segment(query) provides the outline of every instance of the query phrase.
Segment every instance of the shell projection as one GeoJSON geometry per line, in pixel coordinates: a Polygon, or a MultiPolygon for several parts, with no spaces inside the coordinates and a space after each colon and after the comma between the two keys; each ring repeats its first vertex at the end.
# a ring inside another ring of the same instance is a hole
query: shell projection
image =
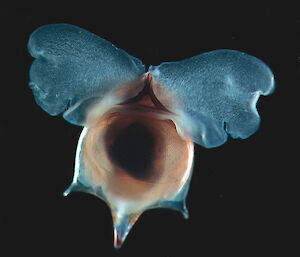
{"type": "Polygon", "coordinates": [[[103,39],[81,28],[67,24],[53,24],[40,27],[31,34],[28,44],[29,53],[35,58],[30,69],[30,84],[35,100],[40,107],[51,115],[63,114],[64,119],[73,124],[84,127],[78,142],[73,182],[63,195],[67,195],[73,191],[82,191],[90,193],[105,201],[111,210],[114,229],[114,247],[120,248],[131,228],[142,213],[148,209],[162,207],[178,210],[188,219],[188,213],[185,203],[192,172],[194,153],[194,143],[207,148],[217,147],[225,143],[229,134],[233,138],[247,138],[258,129],[260,118],[256,109],[256,104],[260,95],[269,95],[274,89],[274,78],[270,69],[260,60],[242,52],[231,50],[217,50],[205,53],[177,62],[163,63],[157,66],[150,66],[147,72],[141,61],[103,39]]]}

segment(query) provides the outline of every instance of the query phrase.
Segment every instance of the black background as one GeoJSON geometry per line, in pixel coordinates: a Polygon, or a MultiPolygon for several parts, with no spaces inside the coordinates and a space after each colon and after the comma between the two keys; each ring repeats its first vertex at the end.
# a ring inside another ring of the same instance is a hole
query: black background
{"type": "Polygon", "coordinates": [[[299,87],[296,47],[300,40],[299,20],[292,12],[279,7],[242,5],[233,7],[216,6],[208,8],[201,5],[189,6],[170,6],[164,10],[159,6],[149,4],[142,7],[132,6],[131,11],[116,5],[113,9],[97,7],[88,9],[49,9],[47,5],[34,9],[0,9],[1,40],[0,145],[1,174],[0,217],[1,252],[4,245],[12,252],[64,255],[69,256],[74,253],[81,253],[85,256],[161,256],[218,256],[222,255],[239,256],[278,253],[286,254],[296,242],[291,235],[295,228],[292,217],[299,200],[291,204],[290,200],[296,191],[293,186],[294,176],[298,168],[285,158],[297,152],[293,147],[297,143],[292,128],[298,126],[297,115],[291,113],[299,109],[297,102],[292,100],[299,87]],[[178,213],[170,210],[158,209],[145,212],[134,226],[122,248],[118,252],[113,249],[113,238],[112,223],[109,208],[100,200],[84,193],[75,193],[64,199],[62,193],[72,181],[75,152],[81,129],[66,122],[60,117],[51,117],[36,105],[28,85],[28,70],[33,59],[27,52],[26,44],[30,33],[41,25],[60,22],[69,23],[82,27],[98,35],[142,60],[147,65],[157,65],[164,61],[176,61],[215,49],[236,49],[258,57],[271,67],[275,75],[276,91],[270,96],[260,98],[257,107],[262,119],[260,129],[247,140],[230,140],[221,147],[209,150],[196,146],[194,172],[187,201],[190,217],[187,221],[178,213]]]}

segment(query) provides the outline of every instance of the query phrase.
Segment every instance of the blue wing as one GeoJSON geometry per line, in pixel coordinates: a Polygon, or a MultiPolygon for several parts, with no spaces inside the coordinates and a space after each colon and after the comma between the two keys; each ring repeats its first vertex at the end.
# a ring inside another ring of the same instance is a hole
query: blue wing
{"type": "Polygon", "coordinates": [[[226,142],[228,133],[234,138],[246,138],[253,134],[258,128],[260,120],[256,107],[256,103],[260,95],[268,95],[274,90],[274,79],[271,70],[261,61],[254,57],[238,51],[230,50],[218,50],[201,54],[185,60],[177,62],[163,63],[157,66],[149,68],[154,84],[159,84],[157,85],[173,96],[168,98],[165,94],[155,94],[164,106],[179,115],[178,125],[185,128],[193,138],[194,142],[208,148],[212,147],[216,147],[226,142]],[[175,98],[175,101],[170,98],[175,98]]]}
{"type": "Polygon", "coordinates": [[[145,68],[141,61],[134,57],[119,49],[109,42],[81,28],[67,24],[54,24],[43,26],[34,31],[31,35],[28,44],[28,48],[31,55],[36,59],[31,66],[30,71],[30,82],[29,84],[33,91],[37,104],[51,115],[57,115],[64,112],[64,118],[73,124],[80,125],[84,123],[87,108],[94,102],[100,100],[112,90],[120,88],[126,84],[136,80],[145,72],[145,68]]]}

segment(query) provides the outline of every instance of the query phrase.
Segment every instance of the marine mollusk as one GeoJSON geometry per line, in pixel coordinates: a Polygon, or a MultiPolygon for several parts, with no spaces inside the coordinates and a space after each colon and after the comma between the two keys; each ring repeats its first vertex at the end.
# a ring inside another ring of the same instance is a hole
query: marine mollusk
{"type": "Polygon", "coordinates": [[[30,68],[30,86],[38,105],[51,115],[63,114],[64,119],[73,124],[84,127],[78,142],[73,182],[64,194],[66,195],[75,190],[84,191],[95,195],[105,201],[111,209],[114,226],[114,246],[119,249],[134,223],[144,211],[152,208],[165,207],[181,211],[187,219],[188,215],[185,203],[192,171],[195,143],[207,148],[217,147],[226,142],[228,134],[234,138],[247,138],[258,129],[260,118],[256,109],[256,103],[260,95],[268,95],[274,90],[274,79],[271,70],[260,60],[242,52],[231,50],[217,50],[205,53],[177,62],[163,63],[157,66],[150,66],[147,73],[141,61],[103,39],[81,28],[67,24],[53,24],[40,27],[31,34],[28,45],[29,52],[35,59],[30,68]]]}

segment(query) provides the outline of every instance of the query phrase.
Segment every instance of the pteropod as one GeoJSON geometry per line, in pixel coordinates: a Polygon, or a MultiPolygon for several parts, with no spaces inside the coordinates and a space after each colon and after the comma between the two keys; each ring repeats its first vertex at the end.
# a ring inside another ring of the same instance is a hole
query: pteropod
{"type": "Polygon", "coordinates": [[[258,129],[260,118],[256,109],[256,104],[260,95],[268,95],[274,90],[274,77],[268,66],[258,59],[242,52],[231,50],[217,50],[205,53],[177,62],[163,63],[157,66],[150,66],[147,72],[141,61],[103,39],[81,28],[67,24],[53,24],[40,27],[31,34],[28,44],[29,53],[35,58],[30,69],[30,87],[39,106],[51,115],[63,114],[64,119],[73,124],[83,126],[76,153],[73,182],[64,194],[68,195],[71,191],[82,191],[90,193],[104,200],[111,209],[114,227],[114,247],[119,248],[137,219],[145,211],[152,208],[163,207],[178,210],[187,218],[188,214],[185,202],[192,173],[195,143],[207,148],[217,147],[225,143],[229,134],[233,138],[247,138],[258,129]]]}

